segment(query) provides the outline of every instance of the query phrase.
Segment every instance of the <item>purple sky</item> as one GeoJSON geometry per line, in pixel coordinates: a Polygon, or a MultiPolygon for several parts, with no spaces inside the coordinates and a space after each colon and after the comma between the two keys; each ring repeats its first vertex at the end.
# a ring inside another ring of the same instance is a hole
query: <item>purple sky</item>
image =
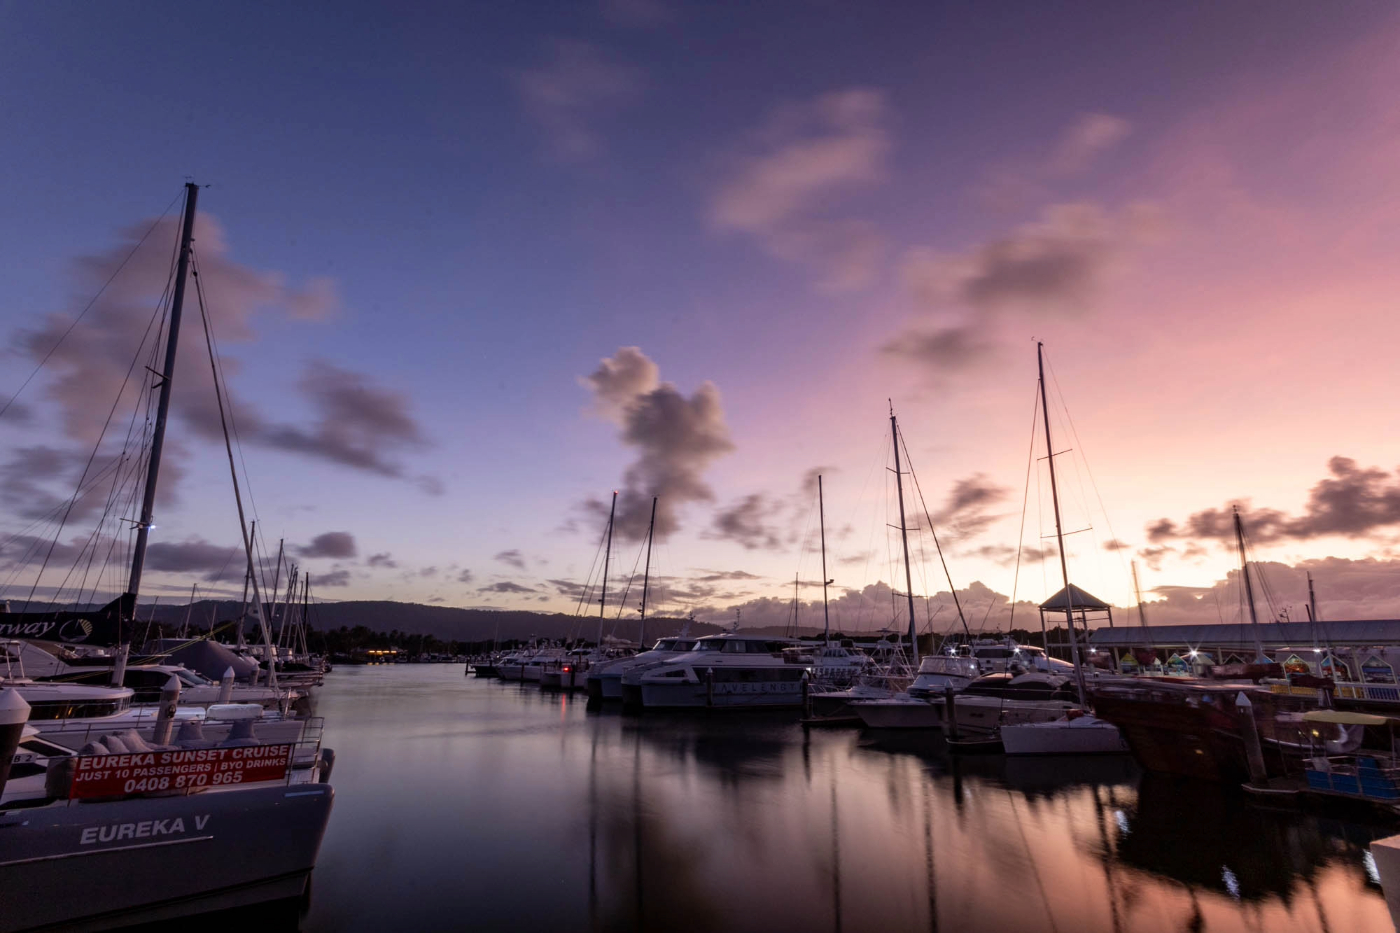
{"type": "MultiPolygon", "coordinates": [[[[1134,558],[1163,620],[1239,614],[1222,520],[1240,500],[1283,607],[1300,617],[1301,567],[1313,569],[1328,616],[1400,614],[1400,458],[1390,432],[1400,187],[1400,20],[1389,3],[1273,3],[1265,10],[1208,3],[1079,6],[780,3],[736,7],[615,0],[598,4],[484,4],[405,13],[388,7],[5,5],[0,40],[6,133],[0,137],[6,398],[191,176],[204,185],[197,247],[237,412],[256,513],[268,541],[286,537],[323,596],[572,610],[590,571],[610,490],[623,491],[616,566],[631,572],[653,492],[661,494],[660,609],[782,622],[797,573],[810,601],[821,578],[810,475],[825,475],[829,558],[845,625],[885,625],[893,568],[886,417],[893,398],[954,578],[993,623],[1006,615],[992,593],[1037,601],[1058,587],[1058,566],[1038,551],[1052,530],[1043,460],[1028,474],[1036,337],[1047,342],[1063,494],[1071,576],[1089,591],[1128,605],[1134,558]]],[[[165,280],[176,209],[1,420],[0,501],[4,598],[23,600],[34,578],[23,544],[54,529],[36,521],[70,493],[165,280]]],[[[237,527],[198,327],[187,326],[148,596],[238,590],[237,527]]],[[[916,593],[947,589],[926,534],[916,541],[916,593]]],[[[63,530],[65,546],[92,530],[91,514],[63,530]]],[[[41,583],[55,587],[74,563],[55,560],[41,583]]],[[[96,589],[110,596],[125,574],[114,564],[96,589]]]]}

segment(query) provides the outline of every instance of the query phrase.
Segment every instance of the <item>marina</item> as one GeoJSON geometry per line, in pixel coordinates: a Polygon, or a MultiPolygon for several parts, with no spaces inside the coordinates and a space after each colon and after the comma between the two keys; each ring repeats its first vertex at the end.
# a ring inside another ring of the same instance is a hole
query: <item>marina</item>
{"type": "Polygon", "coordinates": [[[1392,924],[1366,848],[1372,839],[1393,834],[1393,824],[1338,821],[1296,811],[1259,809],[1219,786],[1143,774],[1127,756],[1045,759],[948,756],[937,735],[876,734],[855,729],[804,729],[794,714],[772,711],[628,715],[613,709],[590,713],[582,695],[548,694],[519,684],[465,677],[456,665],[396,665],[334,671],[321,692],[317,709],[338,752],[336,809],[316,871],[305,931],[451,928],[467,911],[482,929],[758,930],[1097,930],[1312,931],[1323,929],[1389,933],[1392,924]]]}
{"type": "Polygon", "coordinates": [[[7,132],[0,140],[0,836],[0,933],[362,933],[475,930],[491,933],[1400,933],[1400,490],[1390,349],[1400,345],[1400,7],[1372,0],[1142,3],[689,3],[673,0],[442,4],[76,4],[0,3],[7,132]]]}

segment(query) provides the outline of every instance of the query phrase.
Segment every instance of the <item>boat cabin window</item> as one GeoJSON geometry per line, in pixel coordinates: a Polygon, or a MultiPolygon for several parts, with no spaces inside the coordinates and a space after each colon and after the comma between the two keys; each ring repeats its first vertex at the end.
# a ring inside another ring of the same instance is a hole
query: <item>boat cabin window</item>
{"type": "Polygon", "coordinates": [[[719,652],[725,650],[725,644],[727,643],[722,640],[701,640],[696,643],[694,650],[697,652],[719,652]]]}
{"type": "Polygon", "coordinates": [[[31,702],[29,721],[105,717],[121,712],[129,706],[129,700],[124,696],[121,700],[79,701],[43,701],[31,702]]]}
{"type": "Polygon", "coordinates": [[[745,642],[738,640],[731,640],[723,643],[723,653],[747,653],[747,646],[745,642]]]}

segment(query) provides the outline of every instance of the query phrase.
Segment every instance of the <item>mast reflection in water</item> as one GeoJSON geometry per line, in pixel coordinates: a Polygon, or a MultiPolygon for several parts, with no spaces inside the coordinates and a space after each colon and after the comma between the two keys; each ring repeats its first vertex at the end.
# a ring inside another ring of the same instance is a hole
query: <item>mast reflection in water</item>
{"type": "Polygon", "coordinates": [[[849,729],[805,731],[791,718],[766,715],[635,716],[587,711],[582,699],[541,693],[536,687],[464,678],[458,665],[341,668],[327,679],[317,713],[328,718],[326,742],[337,749],[337,811],[325,841],[303,930],[474,929],[577,931],[607,930],[1066,931],[1392,931],[1381,891],[1366,873],[1366,845],[1391,830],[1255,809],[1214,787],[1140,776],[1127,759],[1058,760],[948,759],[933,738],[886,742],[849,729]]]}

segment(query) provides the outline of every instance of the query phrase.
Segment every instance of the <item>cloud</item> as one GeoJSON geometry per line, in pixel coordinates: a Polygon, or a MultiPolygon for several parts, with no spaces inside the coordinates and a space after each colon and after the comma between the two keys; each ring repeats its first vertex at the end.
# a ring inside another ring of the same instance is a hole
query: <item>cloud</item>
{"type": "MultiPolygon", "coordinates": [[[[403,467],[385,456],[388,452],[425,446],[427,442],[419,425],[410,413],[407,397],[375,385],[368,377],[325,361],[310,361],[297,385],[317,410],[318,419],[312,426],[255,424],[253,439],[277,449],[305,454],[354,468],[394,478],[403,477],[403,467]]],[[[427,492],[440,491],[440,482],[430,477],[420,477],[416,480],[427,492]],[[422,486],[425,480],[434,487],[422,486]]],[[[248,430],[240,421],[240,435],[248,440],[248,430]]]]}
{"type": "MultiPolygon", "coordinates": [[[[746,495],[731,505],[717,510],[709,527],[700,534],[703,539],[735,541],[747,550],[777,549],[785,545],[797,545],[804,530],[811,534],[817,534],[817,502],[819,478],[840,472],[837,467],[826,465],[809,468],[803,473],[795,491],[781,496],[758,493],[746,495]]],[[[843,538],[850,532],[850,526],[826,530],[829,541],[843,538]]]]}
{"type": "Polygon", "coordinates": [[[600,155],[606,146],[595,125],[640,97],[643,85],[643,76],[639,69],[609,61],[597,47],[583,41],[559,39],[550,43],[548,61],[536,68],[516,74],[516,86],[527,112],[544,131],[555,156],[564,160],[581,160],[600,155]]]}
{"type": "MultiPolygon", "coordinates": [[[[138,403],[151,379],[142,366],[159,367],[164,351],[159,328],[151,326],[152,311],[158,304],[169,279],[171,246],[177,239],[178,218],[168,217],[152,225],[148,222],[125,231],[111,250],[75,260],[74,292],[92,295],[111,277],[111,282],[71,332],[75,314],[51,313],[37,328],[20,330],[11,339],[17,353],[36,362],[49,356],[41,391],[58,412],[57,424],[84,461],[115,410],[114,424],[125,426],[131,406],[138,403]]],[[[402,471],[389,457],[403,448],[424,443],[404,398],[375,386],[367,377],[327,363],[312,362],[295,386],[320,419],[311,427],[274,424],[233,391],[224,403],[242,442],[275,448],[393,476],[402,471]]],[[[222,227],[212,215],[200,212],[194,225],[199,280],[215,305],[215,334],[224,347],[220,363],[228,382],[235,384],[241,367],[228,350],[256,339],[255,321],[266,316],[304,322],[327,321],[339,308],[335,282],[321,277],[293,287],[280,273],[257,270],[232,261],[222,227]]],[[[162,466],[161,495],[166,502],[178,484],[182,459],[192,452],[182,441],[193,437],[223,445],[223,432],[203,332],[191,294],[176,361],[171,413],[181,424],[171,429],[162,466]]],[[[105,448],[121,445],[120,430],[107,430],[105,448]]],[[[111,458],[117,451],[107,448],[99,456],[111,458]]]]}
{"type": "Polygon", "coordinates": [[[960,304],[985,313],[1021,308],[1076,313],[1089,301],[1116,244],[1113,220],[1099,207],[1091,203],[1066,203],[1046,208],[1041,218],[959,255],[944,256],[925,250],[914,251],[905,260],[904,277],[912,293],[928,305],[960,304]]]}
{"type": "Polygon", "coordinates": [[[1046,207],[1039,218],[959,254],[942,254],[926,248],[908,250],[902,264],[902,282],[911,301],[921,310],[915,323],[883,345],[882,350],[941,370],[965,368],[987,359],[1000,343],[1001,319],[1014,314],[1035,318],[1079,316],[1091,310],[1113,264],[1148,230],[1155,210],[1145,205],[1135,205],[1114,216],[1094,203],[1063,203],[1046,207]]]}
{"type": "Polygon", "coordinates": [[[935,370],[961,369],[978,364],[994,352],[995,342],[988,339],[981,329],[968,325],[957,325],[931,330],[912,330],[896,336],[880,348],[883,353],[904,357],[935,370]]]}
{"type": "MultiPolygon", "coordinates": [[[[76,451],[62,450],[44,445],[15,448],[0,469],[0,501],[12,515],[27,520],[36,520],[59,516],[66,511],[88,457],[76,451]],[[52,489],[62,489],[61,495],[52,489]]],[[[85,518],[103,507],[112,484],[110,477],[103,481],[104,476],[115,463],[111,458],[95,461],[89,472],[82,491],[73,502],[69,520],[85,518]]]]}
{"type": "Polygon", "coordinates": [[[956,481],[943,506],[932,517],[935,527],[943,527],[954,540],[975,537],[1002,516],[988,512],[991,507],[1005,500],[1010,493],[1009,489],[993,483],[985,474],[978,473],[956,481]]]}
{"type": "Polygon", "coordinates": [[[736,169],[717,189],[709,208],[709,220],[716,229],[745,233],[755,238],[768,253],[786,261],[807,263],[824,271],[823,287],[839,290],[864,287],[873,278],[885,252],[884,239],[869,222],[830,216],[830,203],[837,195],[877,183],[885,178],[885,158],[889,148],[885,96],[878,90],[854,88],[824,95],[806,104],[784,108],[754,140],[751,152],[739,159],[736,169]]]}
{"type": "Polygon", "coordinates": [[[701,576],[693,578],[695,581],[709,583],[727,581],[748,581],[764,579],[759,575],[740,570],[722,571],[700,570],[701,576]]]}
{"type": "Polygon", "coordinates": [[[1113,538],[1103,543],[1103,548],[1108,551],[1113,552],[1130,549],[1131,546],[1116,538],[1113,538]]]}
{"type": "Polygon", "coordinates": [[[221,546],[210,543],[200,538],[191,538],[184,542],[159,542],[148,544],[145,566],[148,570],[178,573],[203,572],[211,579],[216,578],[232,565],[241,577],[246,563],[243,546],[221,546]]]}
{"type": "MultiPolygon", "coordinates": [[[[691,502],[713,500],[713,492],[701,477],[712,461],[734,449],[725,420],[719,390],[706,381],[688,399],[671,383],[657,382],[656,368],[637,347],[622,347],[613,358],[603,360],[595,372],[581,381],[593,391],[596,407],[621,426],[623,443],[637,450],[637,459],[625,469],[614,529],[626,540],[640,540],[646,535],[654,496],[658,497],[655,532],[660,539],[668,536],[679,527],[679,507],[691,502]]],[[[596,498],[586,504],[590,510],[606,516],[609,506],[596,498]]]]}
{"type": "Polygon", "coordinates": [[[526,569],[525,560],[521,552],[517,549],[512,549],[499,552],[493,556],[493,560],[507,564],[520,570],[526,569]]]}
{"type": "Polygon", "coordinates": [[[598,369],[588,376],[580,379],[580,383],[594,393],[594,412],[603,418],[625,424],[628,409],[637,399],[654,391],[660,384],[658,366],[637,347],[620,347],[613,357],[601,360],[598,369]]]}
{"type": "Polygon", "coordinates": [[[1152,571],[1159,571],[1166,557],[1176,553],[1176,549],[1167,544],[1139,549],[1138,555],[1152,571]]]}
{"type": "Polygon", "coordinates": [[[535,588],[508,581],[502,581],[482,587],[477,590],[478,593],[498,593],[515,594],[534,593],[538,591],[535,588]]]}
{"type": "Polygon", "coordinates": [[[418,575],[424,578],[430,578],[435,577],[438,573],[439,568],[435,566],[428,566],[419,570],[418,575]]]}
{"type": "Polygon", "coordinates": [[[1048,162],[1048,172],[1059,177],[1080,174],[1101,154],[1121,142],[1131,132],[1131,124],[1119,117],[1100,113],[1084,113],[1067,130],[1056,146],[1048,162]]]}
{"type": "Polygon", "coordinates": [[[312,581],[316,586],[325,587],[341,587],[348,586],[351,581],[350,571],[346,569],[338,569],[326,573],[322,573],[312,577],[312,581]]]}
{"type": "Polygon", "coordinates": [[[710,528],[702,532],[702,537],[714,540],[726,540],[739,544],[747,550],[775,550],[783,546],[779,530],[771,521],[781,512],[781,506],[771,502],[764,494],[756,493],[746,496],[730,507],[718,510],[712,520],[710,528]]]}
{"type": "Polygon", "coordinates": [[[315,536],[309,545],[294,548],[299,557],[310,559],[319,558],[331,558],[342,559],[355,557],[357,553],[357,546],[353,535],[348,532],[341,531],[337,532],[328,532],[315,536]]]}
{"type": "Polygon", "coordinates": [[[457,574],[456,579],[457,583],[468,584],[474,580],[474,576],[471,570],[467,569],[463,569],[457,574]]]}
{"type": "Polygon", "coordinates": [[[572,597],[577,597],[582,595],[587,589],[584,585],[573,581],[560,579],[550,579],[547,582],[554,587],[559,594],[572,597]]]}
{"type": "Polygon", "coordinates": [[[1196,512],[1179,525],[1166,517],[1150,524],[1147,528],[1149,541],[1160,542],[1179,538],[1228,542],[1234,539],[1234,508],[1238,507],[1249,540],[1258,546],[1288,539],[1302,540],[1326,536],[1357,538],[1373,536],[1382,529],[1400,524],[1400,469],[1394,475],[1378,467],[1361,468],[1353,458],[1334,456],[1328,462],[1329,476],[1319,481],[1311,488],[1302,513],[1295,516],[1274,508],[1251,508],[1248,499],[1196,512]]]}
{"type": "MultiPolygon", "coordinates": [[[[1251,563],[1251,574],[1256,584],[1256,608],[1263,622],[1285,613],[1294,621],[1306,621],[1308,600],[1307,574],[1313,575],[1320,619],[1392,619],[1400,617],[1400,560],[1372,558],[1354,560],[1330,557],[1303,561],[1293,565],[1270,561],[1251,563]],[[1267,589],[1257,586],[1260,580],[1267,580],[1267,589]]],[[[1160,598],[1146,603],[1147,621],[1152,625],[1248,622],[1248,614],[1241,597],[1242,581],[1237,568],[1209,587],[1162,585],[1152,588],[1151,594],[1160,598]]]]}
{"type": "Polygon", "coordinates": [[[66,544],[51,537],[43,537],[21,534],[6,536],[0,543],[0,566],[13,568],[35,564],[47,558],[52,565],[72,565],[90,551],[95,545],[100,553],[112,544],[111,538],[104,537],[94,542],[86,536],[75,536],[66,544]]]}
{"type": "Polygon", "coordinates": [[[394,569],[398,567],[397,561],[393,560],[389,552],[382,552],[371,555],[366,562],[367,566],[372,567],[380,567],[388,569],[394,569]]]}

